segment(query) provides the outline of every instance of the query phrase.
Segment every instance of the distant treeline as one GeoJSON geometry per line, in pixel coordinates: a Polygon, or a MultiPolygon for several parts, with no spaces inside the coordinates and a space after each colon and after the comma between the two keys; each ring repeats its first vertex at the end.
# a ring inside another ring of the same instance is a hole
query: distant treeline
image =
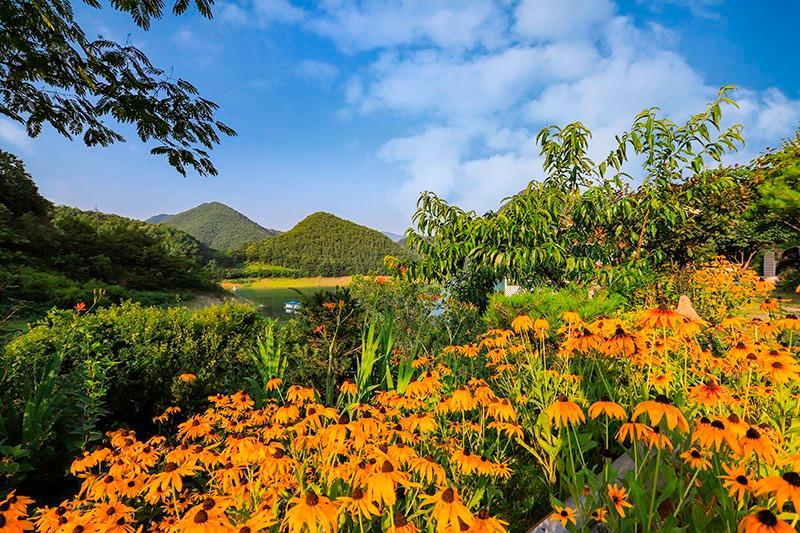
{"type": "Polygon", "coordinates": [[[42,196],[20,160],[6,152],[0,151],[0,306],[5,309],[33,304],[41,306],[65,306],[92,297],[92,289],[103,288],[110,299],[115,300],[131,297],[145,301],[174,298],[174,291],[212,288],[213,272],[225,258],[187,234],[169,227],[150,224],[118,216],[53,205],[42,196]]]}

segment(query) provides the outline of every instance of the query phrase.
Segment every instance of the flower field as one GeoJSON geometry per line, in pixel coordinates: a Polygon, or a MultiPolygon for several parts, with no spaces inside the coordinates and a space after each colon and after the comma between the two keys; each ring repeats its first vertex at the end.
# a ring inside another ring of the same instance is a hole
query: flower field
{"type": "MultiPolygon", "coordinates": [[[[713,322],[690,319],[663,304],[585,323],[575,312],[565,312],[557,325],[527,314],[514,319],[510,329],[491,329],[471,344],[448,347],[440,353],[404,363],[393,354],[397,377],[388,388],[368,381],[370,360],[362,359],[357,380],[343,382],[334,405],[323,405],[317,391],[271,379],[258,402],[245,393],[212,396],[205,412],[187,413],[171,407],[153,421],[154,434],[145,437],[124,429],[109,432],[103,446],[85,452],[72,463],[71,474],[80,480],[80,491],[59,505],[41,506],[13,492],[0,503],[0,531],[241,531],[460,531],[495,532],[526,529],[534,524],[510,524],[501,511],[514,497],[506,483],[516,469],[533,463],[548,488],[551,518],[576,531],[601,522],[611,531],[794,531],[800,517],[800,367],[797,363],[800,318],[780,312],[779,301],[768,297],[771,285],[744,273],[736,279],[737,299],[758,299],[766,319],[726,315],[713,322]],[[612,461],[627,453],[634,467],[622,475],[611,468],[612,461]]],[[[189,371],[179,378],[190,383],[194,376],[189,371]]]]}

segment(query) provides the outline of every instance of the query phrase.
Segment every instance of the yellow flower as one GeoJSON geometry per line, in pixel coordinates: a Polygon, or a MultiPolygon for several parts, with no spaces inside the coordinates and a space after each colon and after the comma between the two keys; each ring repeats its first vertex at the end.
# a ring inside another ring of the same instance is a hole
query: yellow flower
{"type": "Polygon", "coordinates": [[[458,531],[461,530],[461,521],[468,526],[472,524],[473,518],[467,507],[463,505],[455,489],[449,487],[438,491],[435,495],[423,497],[422,506],[428,506],[433,505],[431,516],[436,526],[437,533],[441,533],[452,530],[458,531]]]}
{"type": "Polygon", "coordinates": [[[585,422],[585,417],[580,407],[575,403],[569,400],[566,395],[561,394],[556,401],[546,409],[546,413],[550,420],[560,427],[564,427],[568,425],[576,425],[580,422],[585,422]]]}
{"type": "Polygon", "coordinates": [[[512,320],[511,327],[518,333],[528,331],[533,328],[534,322],[532,318],[526,315],[521,315],[512,320]]]}
{"type": "Polygon", "coordinates": [[[569,522],[576,526],[576,515],[575,511],[571,508],[567,507],[555,506],[554,511],[549,517],[553,520],[557,520],[561,522],[562,526],[566,527],[569,522]]]}
{"type": "Polygon", "coordinates": [[[336,531],[338,527],[338,516],[337,507],[327,497],[318,495],[313,489],[309,489],[304,496],[296,496],[290,499],[288,508],[285,514],[284,522],[288,527],[290,533],[301,533],[306,526],[312,533],[320,529],[324,531],[336,531]]]}

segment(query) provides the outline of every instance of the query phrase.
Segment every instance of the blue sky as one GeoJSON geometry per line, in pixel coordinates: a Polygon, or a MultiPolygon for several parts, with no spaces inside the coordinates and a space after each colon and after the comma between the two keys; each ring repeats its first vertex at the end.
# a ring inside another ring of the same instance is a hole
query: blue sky
{"type": "Polygon", "coordinates": [[[127,142],[108,149],[83,147],[48,131],[29,141],[19,127],[0,118],[0,145],[23,158],[44,195],[56,202],[139,218],[181,211],[204,201],[221,200],[268,227],[287,229],[312,211],[325,210],[373,227],[399,232],[408,225],[419,191],[432,190],[467,208],[486,211],[542,173],[533,137],[543,125],[581,120],[595,132],[593,148],[598,157],[641,108],[656,105],[676,121],[700,110],[722,84],[737,84],[741,108],[728,116],[744,125],[748,145],[734,160],[744,160],[789,136],[800,126],[800,48],[795,31],[800,9],[797,2],[597,0],[401,0],[294,2],[287,0],[228,0],[217,3],[211,22],[194,13],[156,21],[149,33],[137,29],[128,17],[106,6],[100,11],[78,4],[77,14],[89,34],[134,42],[150,56],[154,63],[197,85],[204,96],[220,104],[219,117],[240,133],[212,152],[221,175],[213,178],[181,177],[130,134],[127,142]]]}

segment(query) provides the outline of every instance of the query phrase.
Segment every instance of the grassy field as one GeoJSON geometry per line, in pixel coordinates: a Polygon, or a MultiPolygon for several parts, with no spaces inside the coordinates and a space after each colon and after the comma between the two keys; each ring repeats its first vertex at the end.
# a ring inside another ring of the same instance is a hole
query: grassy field
{"type": "Polygon", "coordinates": [[[318,277],[296,278],[266,278],[249,281],[223,281],[221,286],[230,290],[237,286],[236,296],[247,299],[258,305],[263,305],[265,314],[277,318],[285,317],[284,302],[291,300],[300,300],[301,296],[298,291],[304,295],[309,295],[321,290],[331,290],[337,286],[347,286],[350,282],[351,276],[343,277],[318,277]]]}

